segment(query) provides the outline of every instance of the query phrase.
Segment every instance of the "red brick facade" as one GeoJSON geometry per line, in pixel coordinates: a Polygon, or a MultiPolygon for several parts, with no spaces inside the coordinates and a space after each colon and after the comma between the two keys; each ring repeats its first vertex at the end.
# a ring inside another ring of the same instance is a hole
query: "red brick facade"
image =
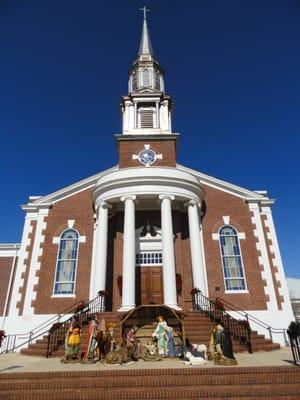
{"type": "MultiPolygon", "coordinates": [[[[259,253],[256,248],[257,239],[254,235],[255,226],[251,220],[252,214],[249,210],[248,204],[241,198],[204,185],[206,209],[203,219],[203,234],[207,275],[208,281],[209,297],[214,298],[218,296],[240,306],[246,310],[265,310],[267,299],[261,274],[262,268],[259,264],[259,253]],[[231,225],[235,227],[239,233],[245,233],[246,239],[240,242],[248,293],[225,293],[219,241],[213,239],[212,234],[217,234],[220,227],[224,225],[223,216],[229,216],[231,225]]],[[[55,313],[60,311],[81,299],[88,300],[89,296],[94,228],[94,212],[92,198],[92,188],[91,188],[59,201],[50,208],[48,215],[45,219],[47,229],[43,232],[44,240],[41,244],[42,254],[40,258],[41,266],[38,272],[38,283],[34,289],[36,293],[36,299],[31,303],[36,314],[55,313]],[[58,245],[53,243],[53,237],[59,237],[68,226],[68,220],[75,220],[74,228],[86,239],[85,243],[80,243],[77,269],[76,286],[76,295],[72,297],[53,297],[53,291],[58,245]]],[[[182,289],[178,296],[178,304],[185,310],[191,309],[191,303],[192,275],[188,223],[186,208],[173,210],[173,222],[175,241],[175,250],[176,272],[182,278],[182,289]]],[[[121,300],[120,291],[117,282],[122,273],[123,229],[123,212],[119,211],[109,219],[108,232],[107,289],[109,296],[107,303],[108,308],[115,311],[121,306],[121,300]]],[[[136,228],[141,227],[149,218],[155,226],[161,227],[159,204],[157,210],[145,211],[136,211],[136,228]]],[[[128,155],[139,150],[139,143],[132,142],[122,143],[128,155]],[[137,148],[133,149],[134,144],[137,148]]],[[[30,260],[33,240],[28,249],[28,260],[30,260]]],[[[24,301],[24,292],[19,305],[21,309],[24,301]]],[[[28,272],[27,268],[24,277],[26,283],[28,272]]],[[[33,234],[34,234],[35,222],[33,222],[33,234]]],[[[163,151],[160,147],[157,151],[163,151]]]]}
{"type": "Polygon", "coordinates": [[[14,265],[14,257],[0,257],[0,316],[4,316],[4,309],[8,290],[10,289],[9,287],[9,283],[12,270],[12,269],[14,265]]]}
{"type": "Polygon", "coordinates": [[[132,155],[137,154],[144,149],[144,144],[149,144],[154,151],[158,154],[162,154],[162,159],[156,161],[155,166],[161,166],[176,167],[176,140],[174,137],[169,139],[160,140],[156,139],[151,139],[140,137],[137,139],[131,141],[129,137],[127,140],[123,138],[118,141],[119,151],[119,168],[136,167],[141,167],[140,163],[137,159],[133,160],[132,155]]]}
{"type": "Polygon", "coordinates": [[[38,272],[38,283],[34,289],[36,292],[36,299],[32,303],[36,314],[54,313],[58,312],[69,306],[75,302],[89,297],[89,288],[93,238],[94,214],[90,188],[54,204],[50,210],[48,215],[45,219],[47,224],[44,234],[45,238],[41,246],[43,252],[40,258],[41,266],[38,272]],[[85,243],[80,243],[79,246],[77,270],[76,283],[76,296],[71,298],[67,297],[53,297],[53,288],[58,248],[58,244],[53,244],[53,238],[60,236],[63,231],[68,228],[68,220],[75,220],[74,228],[78,230],[79,234],[86,237],[85,243]]]}
{"type": "Polygon", "coordinates": [[[262,269],[258,258],[260,254],[256,248],[256,238],[254,234],[255,225],[251,221],[252,214],[249,210],[248,204],[242,199],[236,196],[205,186],[204,186],[206,194],[206,212],[203,218],[203,233],[209,293],[210,298],[221,297],[234,304],[239,305],[245,310],[263,310],[267,308],[266,301],[268,300],[265,294],[264,289],[265,282],[262,281],[261,273],[262,269]],[[230,216],[230,225],[234,226],[239,233],[245,233],[246,239],[240,240],[240,244],[243,261],[246,280],[248,289],[248,293],[234,294],[225,293],[219,241],[212,239],[212,234],[217,233],[220,227],[224,225],[223,216],[230,216]]]}

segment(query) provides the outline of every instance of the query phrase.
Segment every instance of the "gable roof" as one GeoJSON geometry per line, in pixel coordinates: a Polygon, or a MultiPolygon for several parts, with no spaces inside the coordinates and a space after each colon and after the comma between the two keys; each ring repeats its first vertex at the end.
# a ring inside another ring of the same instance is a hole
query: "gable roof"
{"type": "Polygon", "coordinates": [[[28,205],[21,206],[25,211],[29,206],[35,207],[49,206],[52,204],[62,200],[63,199],[71,196],[89,188],[93,187],[99,178],[107,173],[118,169],[118,166],[114,166],[114,167],[107,169],[89,177],[74,183],[59,190],[44,196],[30,196],[28,205]]]}
{"type": "MultiPolygon", "coordinates": [[[[89,177],[74,183],[59,190],[44,196],[30,196],[28,204],[20,206],[26,211],[44,207],[48,208],[50,205],[94,186],[100,177],[119,168],[117,164],[116,166],[98,173],[89,177]]],[[[252,191],[244,188],[219,179],[205,174],[199,171],[177,164],[176,168],[190,173],[199,179],[200,184],[203,184],[231,194],[240,197],[249,202],[259,202],[268,205],[273,204],[275,200],[268,198],[266,191],[252,191]]]]}
{"type": "Polygon", "coordinates": [[[242,198],[250,202],[262,202],[267,205],[272,205],[275,201],[274,199],[270,199],[267,195],[267,191],[252,191],[248,189],[239,186],[205,174],[201,172],[184,166],[180,164],[177,164],[177,168],[190,173],[197,177],[201,183],[208,186],[213,187],[217,189],[242,198]]]}

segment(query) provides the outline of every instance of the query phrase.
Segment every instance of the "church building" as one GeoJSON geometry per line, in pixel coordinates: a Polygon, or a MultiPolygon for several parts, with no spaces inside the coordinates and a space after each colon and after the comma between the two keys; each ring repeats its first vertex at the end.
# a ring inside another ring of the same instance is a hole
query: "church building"
{"type": "Polygon", "coordinates": [[[105,292],[105,310],[122,314],[142,304],[165,305],[179,312],[192,310],[192,289],[199,289],[209,300],[219,298],[250,314],[274,328],[287,328],[293,317],[285,276],[271,210],[274,200],[269,198],[266,191],[252,191],[207,175],[202,172],[177,163],[177,151],[180,135],[172,130],[172,116],[173,100],[165,91],[164,72],[153,52],[145,15],[138,54],[129,71],[128,93],[121,98],[122,132],[115,135],[118,153],[118,164],[104,171],[44,196],[30,196],[27,204],[22,206],[25,216],[23,235],[20,244],[0,244],[0,323],[7,334],[27,332],[80,300],[88,301],[105,292]]]}

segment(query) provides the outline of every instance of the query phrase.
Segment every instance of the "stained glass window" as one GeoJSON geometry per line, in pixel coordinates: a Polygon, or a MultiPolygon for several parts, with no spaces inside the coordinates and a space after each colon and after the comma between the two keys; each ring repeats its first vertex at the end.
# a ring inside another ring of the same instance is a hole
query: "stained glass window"
{"type": "Polygon", "coordinates": [[[136,73],[133,73],[132,78],[132,89],[133,91],[137,90],[137,77],[136,73]]]}
{"type": "Polygon", "coordinates": [[[243,264],[241,254],[239,240],[237,232],[233,227],[229,226],[225,226],[220,229],[220,239],[221,255],[223,267],[225,286],[226,290],[246,290],[246,285],[245,281],[243,264]]]}
{"type": "Polygon", "coordinates": [[[146,87],[150,86],[150,82],[149,71],[148,69],[143,69],[143,86],[146,87]]]}
{"type": "Polygon", "coordinates": [[[78,233],[74,229],[70,229],[63,232],[60,238],[57,260],[55,279],[54,290],[54,294],[73,294],[75,287],[75,279],[77,262],[78,252],[78,233]]]}
{"type": "Polygon", "coordinates": [[[160,90],[160,76],[158,72],[155,74],[155,89],[160,90]]]}

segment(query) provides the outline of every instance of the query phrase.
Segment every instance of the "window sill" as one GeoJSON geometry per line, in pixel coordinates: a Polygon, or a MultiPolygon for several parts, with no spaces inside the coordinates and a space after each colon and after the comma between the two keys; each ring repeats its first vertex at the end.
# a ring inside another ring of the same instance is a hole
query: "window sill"
{"type": "Polygon", "coordinates": [[[74,298],[77,296],[74,294],[54,294],[50,297],[53,298],[74,298]]]}
{"type": "Polygon", "coordinates": [[[225,294],[239,294],[244,293],[242,294],[249,293],[249,291],[247,290],[225,290],[225,294]]]}

